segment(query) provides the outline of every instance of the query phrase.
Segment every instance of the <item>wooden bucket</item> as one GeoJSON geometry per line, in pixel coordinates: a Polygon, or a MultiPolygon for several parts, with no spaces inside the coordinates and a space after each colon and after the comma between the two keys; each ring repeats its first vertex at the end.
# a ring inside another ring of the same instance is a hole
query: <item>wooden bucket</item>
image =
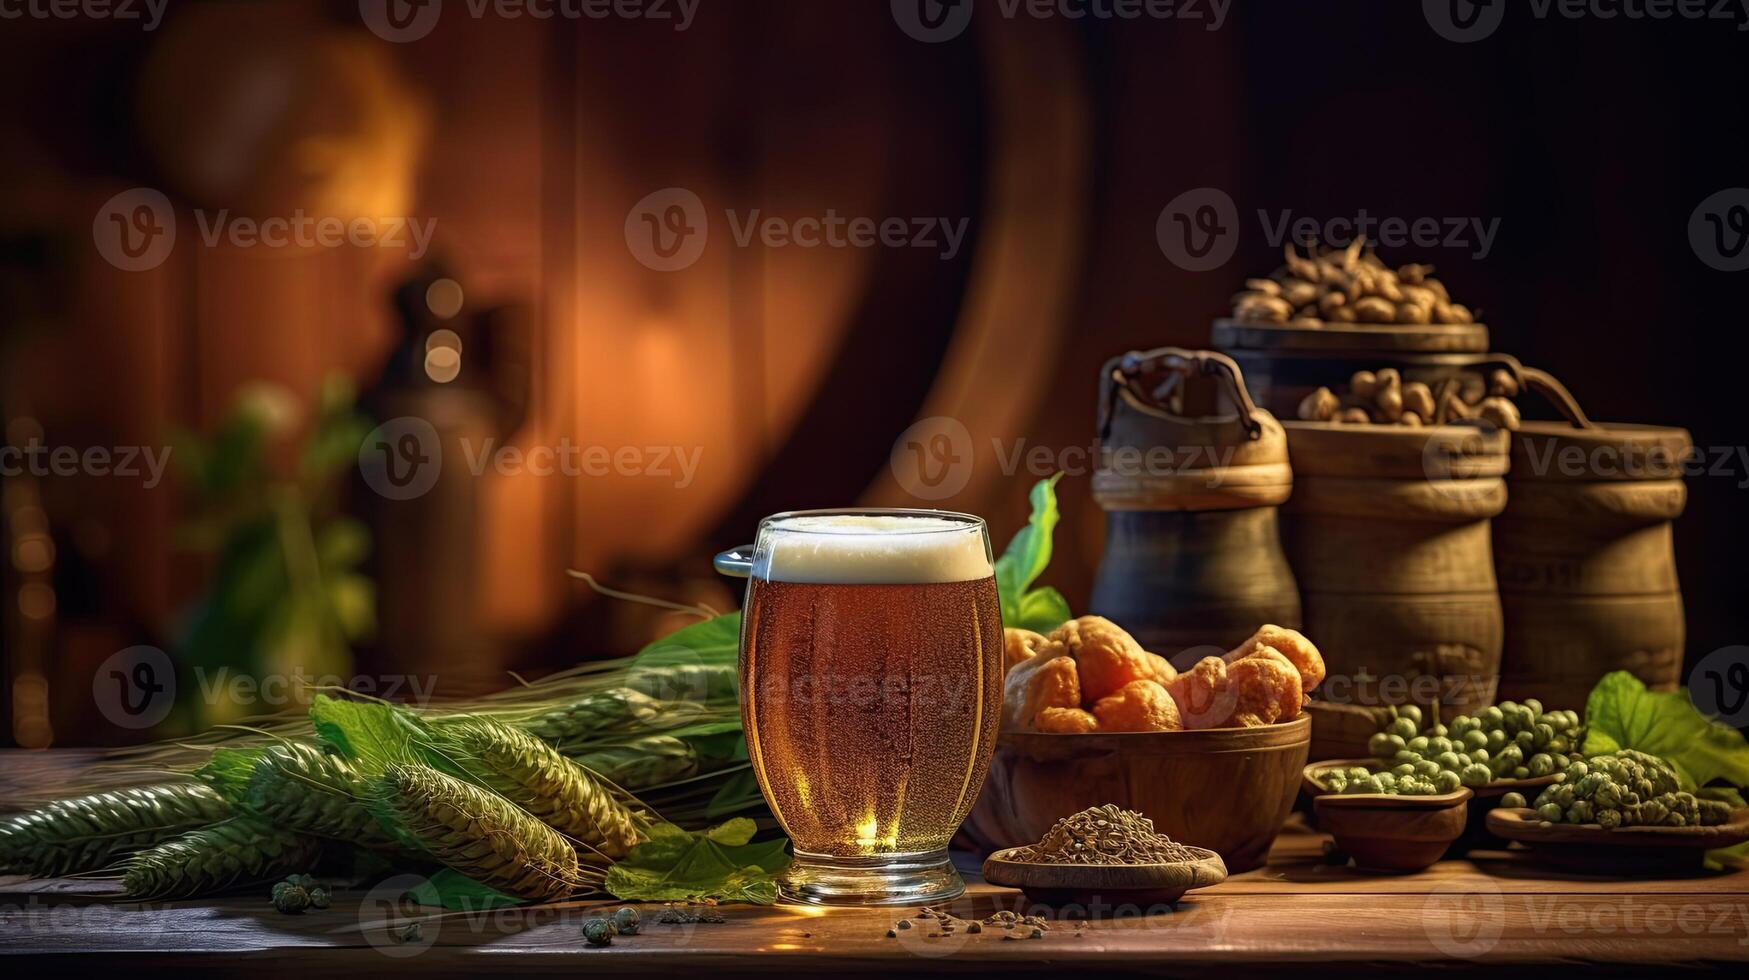
{"type": "Polygon", "coordinates": [[[1330,671],[1313,704],[1313,760],[1363,756],[1385,705],[1438,702],[1445,715],[1471,711],[1494,702],[1504,629],[1492,555],[1490,520],[1506,506],[1507,432],[1466,424],[1419,428],[1292,422],[1285,425],[1297,486],[1283,511],[1283,540],[1303,596],[1306,633],[1324,653],[1330,671]]]}
{"type": "Polygon", "coordinates": [[[1506,619],[1504,664],[1500,696],[1516,699],[1537,698],[1549,707],[1582,708],[1589,691],[1604,672],[1628,669],[1654,690],[1673,690],[1679,687],[1685,640],[1685,619],[1674,559],[1672,521],[1684,511],[1687,496],[1681,470],[1693,447],[1688,431],[1678,428],[1590,422],[1560,386],[1530,385],[1548,394],[1567,422],[1527,422],[1513,435],[1509,502],[1494,526],[1495,555],[1506,619]]]}
{"type": "Polygon", "coordinates": [[[1314,328],[1219,319],[1213,323],[1211,345],[1231,357],[1244,372],[1256,402],[1281,418],[1293,418],[1303,397],[1320,387],[1346,385],[1356,371],[1396,367],[1405,382],[1420,381],[1437,390],[1449,377],[1464,381],[1466,396],[1475,401],[1485,389],[1488,369],[1499,365],[1499,358],[1489,353],[1489,330],[1482,324],[1446,325],[1332,324],[1314,328]]]}
{"type": "Polygon", "coordinates": [[[1093,496],[1107,514],[1107,538],[1091,596],[1090,611],[1119,623],[1147,648],[1170,659],[1193,650],[1199,656],[1232,648],[1269,622],[1296,628],[1300,623],[1299,594],[1279,540],[1277,510],[1293,488],[1285,435],[1276,418],[1252,404],[1241,373],[1230,360],[1217,353],[1164,348],[1114,359],[1105,365],[1100,423],[1102,465],[1093,478],[1093,496]],[[1214,415],[1190,415],[1185,406],[1186,386],[1203,377],[1214,379],[1214,415]]]}

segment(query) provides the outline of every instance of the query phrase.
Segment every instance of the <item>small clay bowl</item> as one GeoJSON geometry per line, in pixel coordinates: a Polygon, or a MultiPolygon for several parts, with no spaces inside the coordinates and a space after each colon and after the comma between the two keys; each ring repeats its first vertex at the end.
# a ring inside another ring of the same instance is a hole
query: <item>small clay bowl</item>
{"type": "Polygon", "coordinates": [[[1033,901],[1052,907],[1079,906],[1088,910],[1126,906],[1151,906],[1175,904],[1189,890],[1217,884],[1226,879],[1228,869],[1218,853],[1202,848],[1189,848],[1196,856],[1195,860],[1168,864],[1121,865],[1084,865],[1037,863],[1013,859],[1019,848],[1008,848],[993,853],[983,864],[983,876],[988,883],[1021,889],[1033,901]]]}
{"type": "Polygon", "coordinates": [[[1699,827],[1640,826],[1606,829],[1597,824],[1550,824],[1546,826],[1533,809],[1501,807],[1490,812],[1487,817],[1488,830],[1502,838],[1526,844],[1548,863],[1572,871],[1591,873],[1614,873],[1700,867],[1706,851],[1731,847],[1749,841],[1749,808],[1737,808],[1725,824],[1699,827]]]}
{"type": "Polygon", "coordinates": [[[1373,873],[1400,874],[1422,871],[1440,860],[1465,829],[1472,792],[1467,786],[1449,793],[1426,796],[1406,796],[1387,794],[1332,794],[1315,777],[1321,771],[1361,764],[1333,760],[1306,767],[1303,781],[1313,797],[1314,817],[1319,828],[1333,835],[1337,846],[1353,858],[1357,870],[1373,873]]]}

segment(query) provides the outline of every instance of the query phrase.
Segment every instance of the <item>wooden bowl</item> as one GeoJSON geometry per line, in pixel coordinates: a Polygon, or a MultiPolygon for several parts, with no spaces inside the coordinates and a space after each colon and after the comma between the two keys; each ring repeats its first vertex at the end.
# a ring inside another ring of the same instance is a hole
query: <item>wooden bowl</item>
{"type": "Polygon", "coordinates": [[[1217,852],[1233,874],[1259,867],[1292,808],[1309,748],[1310,719],[1303,714],[1292,721],[1266,727],[1149,733],[1101,733],[1079,734],[1009,733],[1001,735],[983,791],[964,829],[984,852],[1038,842],[1057,820],[1086,808],[1111,803],[1153,819],[1156,829],[1179,842],[1217,852]]]}
{"type": "Polygon", "coordinates": [[[1015,860],[1015,847],[994,852],[983,864],[983,876],[988,883],[1018,888],[1037,903],[1060,908],[1073,905],[1089,910],[1112,910],[1116,907],[1167,905],[1176,903],[1189,890],[1224,882],[1229,872],[1218,853],[1194,847],[1198,859],[1179,863],[1111,866],[1037,863],[1015,860]]]}
{"type": "Polygon", "coordinates": [[[1421,871],[1439,861],[1465,830],[1472,791],[1464,786],[1450,793],[1427,796],[1405,796],[1386,794],[1332,794],[1313,775],[1327,769],[1364,765],[1374,760],[1338,760],[1305,767],[1303,778],[1308,793],[1313,795],[1314,817],[1320,829],[1332,834],[1338,847],[1351,856],[1359,871],[1398,874],[1421,871]]]}
{"type": "Polygon", "coordinates": [[[1749,840],[1749,807],[1735,809],[1725,824],[1703,827],[1636,826],[1606,829],[1597,824],[1552,824],[1545,826],[1534,810],[1526,808],[1496,808],[1487,815],[1488,830],[1502,838],[1527,844],[1547,862],[1571,870],[1594,873],[1607,873],[1699,867],[1707,850],[1732,847],[1749,840]]]}
{"type": "Polygon", "coordinates": [[[1465,853],[1474,849],[1497,849],[1505,847],[1508,842],[1490,831],[1485,824],[1488,814],[1498,807],[1500,799],[1509,792],[1520,792],[1528,800],[1534,800],[1543,788],[1557,782],[1557,773],[1544,776],[1521,779],[1502,780],[1472,788],[1474,796],[1470,803],[1466,829],[1454,848],[1456,853],[1465,853]]]}

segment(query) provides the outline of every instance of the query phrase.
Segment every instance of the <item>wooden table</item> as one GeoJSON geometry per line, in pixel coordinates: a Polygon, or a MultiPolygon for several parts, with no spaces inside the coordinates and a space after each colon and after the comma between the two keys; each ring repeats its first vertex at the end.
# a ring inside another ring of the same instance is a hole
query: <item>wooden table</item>
{"type": "MultiPolygon", "coordinates": [[[[723,924],[653,925],[604,949],[589,949],[580,938],[580,923],[598,910],[595,903],[431,918],[417,942],[395,942],[387,925],[407,922],[379,892],[341,891],[329,910],[294,917],[277,914],[262,887],[215,901],[148,906],[91,902],[72,896],[91,884],[0,878],[0,956],[28,972],[218,975],[341,977],[357,973],[496,974],[512,970],[603,975],[644,973],[741,974],[992,971],[1024,975],[1086,970],[1230,976],[1326,969],[1389,970],[1428,964],[1500,974],[1594,965],[1633,974],[1678,965],[1741,970],[1749,958],[1749,871],[1649,880],[1583,879],[1540,868],[1523,852],[1480,852],[1409,877],[1371,877],[1323,861],[1323,838],[1295,821],[1278,841],[1268,866],[1188,896],[1175,911],[1092,922],[1057,921],[1041,940],[1006,940],[999,931],[932,939],[925,927],[884,935],[907,910],[829,910],[729,907],[723,924]]],[[[1020,893],[978,882],[954,910],[964,917],[988,915],[999,909],[1034,912],[1020,893]]]]}
{"type": "MultiPolygon", "coordinates": [[[[1267,866],[1188,895],[1175,910],[1146,915],[1130,908],[1102,921],[1057,920],[1041,940],[1008,940],[998,931],[933,938],[926,927],[885,934],[908,910],[727,907],[722,924],[654,925],[605,949],[588,949],[581,939],[581,922],[603,910],[594,902],[482,913],[417,914],[393,901],[410,881],[336,892],[333,908],[296,916],[278,914],[261,886],[213,900],[148,905],[89,898],[112,884],[0,877],[0,960],[13,976],[117,971],[130,980],[145,974],[291,976],[322,980],[364,973],[488,976],[512,970],[601,976],[679,973],[722,975],[978,972],[1063,976],[1064,970],[1231,977],[1299,972],[1439,970],[1509,975],[1608,971],[1633,975],[1674,967],[1743,971],[1749,960],[1749,869],[1661,877],[1585,877],[1548,869],[1523,850],[1475,852],[1408,877],[1369,876],[1325,860],[1326,836],[1308,829],[1297,814],[1275,843],[1267,866]],[[389,935],[422,918],[421,939],[400,943],[389,935]]],[[[85,752],[0,752],[0,807],[88,761],[85,752]]],[[[981,883],[973,856],[959,855],[972,889],[952,910],[965,919],[998,912],[1041,913],[1018,892],[981,883]]]]}

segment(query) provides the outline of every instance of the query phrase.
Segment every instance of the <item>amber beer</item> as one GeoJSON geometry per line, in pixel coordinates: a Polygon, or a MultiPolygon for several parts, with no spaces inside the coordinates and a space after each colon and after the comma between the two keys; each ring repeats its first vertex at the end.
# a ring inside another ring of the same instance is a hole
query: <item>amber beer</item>
{"type": "Polygon", "coordinates": [[[767,800],[794,843],[797,858],[782,888],[787,899],[822,904],[895,904],[946,900],[964,889],[947,858],[946,845],[975,802],[993,751],[1000,716],[1002,628],[985,527],[979,518],[927,511],[780,515],[762,524],[746,600],[740,665],[744,723],[750,758],[767,800]]]}

